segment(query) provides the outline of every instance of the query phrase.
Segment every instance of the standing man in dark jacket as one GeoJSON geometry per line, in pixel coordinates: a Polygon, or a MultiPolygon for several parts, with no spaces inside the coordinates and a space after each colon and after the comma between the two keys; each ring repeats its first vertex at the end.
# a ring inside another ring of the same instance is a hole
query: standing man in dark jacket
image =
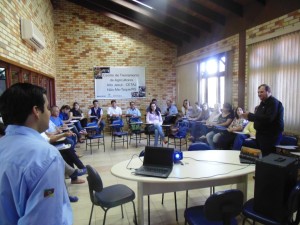
{"type": "Polygon", "coordinates": [[[257,109],[255,113],[244,113],[243,117],[249,120],[254,122],[254,127],[256,130],[256,140],[257,144],[261,150],[263,156],[265,156],[276,151],[275,146],[279,144],[282,137],[282,133],[284,129],[284,122],[283,118],[284,114],[284,109],[282,103],[271,95],[271,90],[269,86],[265,84],[263,84],[258,87],[258,97],[260,98],[261,102],[257,109]]]}

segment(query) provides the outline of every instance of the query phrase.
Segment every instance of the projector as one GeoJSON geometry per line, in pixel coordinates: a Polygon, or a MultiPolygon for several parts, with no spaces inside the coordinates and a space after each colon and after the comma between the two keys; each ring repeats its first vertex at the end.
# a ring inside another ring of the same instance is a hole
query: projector
{"type": "Polygon", "coordinates": [[[176,151],[175,149],[174,153],[173,158],[174,163],[178,162],[183,159],[183,155],[181,151],[176,151]]]}

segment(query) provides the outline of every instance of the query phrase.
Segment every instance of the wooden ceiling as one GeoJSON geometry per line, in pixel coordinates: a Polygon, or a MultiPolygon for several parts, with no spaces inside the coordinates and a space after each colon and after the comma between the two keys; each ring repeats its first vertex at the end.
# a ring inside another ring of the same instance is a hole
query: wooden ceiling
{"type": "Polygon", "coordinates": [[[254,2],[262,7],[266,4],[265,0],[137,0],[67,0],[69,1],[117,20],[128,25],[147,31],[161,38],[180,46],[185,43],[189,43],[192,38],[197,38],[206,33],[210,33],[213,26],[226,26],[226,22],[231,17],[243,17],[245,9],[247,5],[254,2]]]}

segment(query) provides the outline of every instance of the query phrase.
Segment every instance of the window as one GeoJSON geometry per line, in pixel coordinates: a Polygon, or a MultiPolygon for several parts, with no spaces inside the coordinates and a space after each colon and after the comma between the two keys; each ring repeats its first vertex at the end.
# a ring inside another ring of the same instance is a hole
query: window
{"type": "Polygon", "coordinates": [[[0,95],[2,95],[2,94],[6,89],[6,68],[5,68],[1,66],[0,67],[0,95]]]}
{"type": "Polygon", "coordinates": [[[200,86],[200,97],[201,103],[208,103],[209,108],[213,108],[215,103],[223,104],[225,100],[225,85],[226,63],[226,59],[225,52],[214,57],[208,58],[200,62],[199,71],[200,83],[199,88],[200,86]]]}
{"type": "Polygon", "coordinates": [[[272,95],[281,101],[284,107],[284,120],[285,126],[284,128],[285,132],[289,132],[299,134],[300,118],[300,100],[299,96],[300,76],[300,32],[296,32],[254,44],[249,47],[248,66],[249,64],[248,72],[249,76],[248,89],[248,110],[253,112],[256,105],[260,103],[257,94],[257,89],[259,85],[264,83],[269,85],[271,88],[272,95]]]}
{"type": "Polygon", "coordinates": [[[47,95],[50,106],[56,105],[55,104],[55,94],[54,79],[25,69],[18,66],[13,65],[0,60],[0,95],[9,87],[14,84],[20,82],[29,83],[37,85],[44,87],[47,91],[47,95]]]}

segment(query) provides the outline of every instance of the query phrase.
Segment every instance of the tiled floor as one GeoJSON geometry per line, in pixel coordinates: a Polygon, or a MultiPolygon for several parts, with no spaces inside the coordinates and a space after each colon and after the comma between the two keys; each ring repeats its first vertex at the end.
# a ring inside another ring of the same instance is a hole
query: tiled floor
{"type": "MultiPolygon", "coordinates": [[[[118,162],[130,159],[133,154],[139,154],[146,144],[145,140],[142,141],[136,149],[134,143],[130,144],[128,149],[123,147],[122,144],[118,144],[115,151],[110,146],[111,137],[107,134],[105,137],[106,151],[103,151],[103,146],[100,146],[100,150],[93,146],[93,154],[91,155],[89,150],[85,152],[85,144],[81,144],[80,148],[76,148],[77,152],[85,155],[81,159],[84,164],[93,166],[99,173],[103,181],[104,186],[106,186],[119,183],[128,185],[131,188],[136,192],[137,188],[136,182],[124,180],[113,176],[110,172],[111,167],[118,162]]],[[[164,205],[161,204],[161,194],[155,195],[151,195],[150,199],[151,217],[151,224],[156,225],[161,225],[184,224],[184,217],[183,215],[185,207],[185,192],[177,192],[178,216],[178,223],[176,220],[175,216],[174,193],[169,193],[165,194],[164,205]]],[[[87,181],[83,184],[73,185],[67,179],[67,184],[71,195],[75,195],[79,197],[79,201],[76,203],[71,203],[72,205],[74,217],[74,225],[87,225],[88,223],[92,204],[90,200],[87,181]]],[[[124,219],[121,218],[121,208],[117,207],[109,210],[107,214],[106,224],[116,225],[123,224],[133,224],[133,211],[132,204],[130,203],[125,205],[124,210],[124,219]]],[[[203,204],[209,195],[209,188],[189,191],[189,206],[203,204]]],[[[91,224],[96,225],[101,225],[103,222],[104,211],[95,205],[91,224]]],[[[249,177],[248,197],[253,197],[253,173],[249,177]]],[[[230,186],[226,186],[216,187],[216,191],[226,189],[235,188],[235,184],[230,186]]],[[[145,224],[148,224],[146,197],[144,197],[145,203],[144,207],[145,213],[145,224]]],[[[86,179],[86,175],[80,178],[86,179]]],[[[240,216],[238,219],[241,220],[240,216]]]]}

